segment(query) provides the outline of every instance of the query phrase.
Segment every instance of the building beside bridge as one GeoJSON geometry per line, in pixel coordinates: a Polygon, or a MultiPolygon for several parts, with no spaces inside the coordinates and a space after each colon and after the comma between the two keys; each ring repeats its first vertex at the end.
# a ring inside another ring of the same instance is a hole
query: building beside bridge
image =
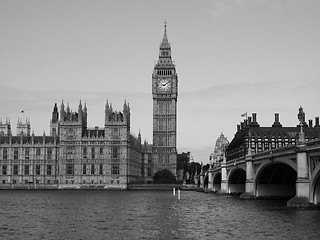
{"type": "MultiPolygon", "coordinates": [[[[252,116],[240,123],[237,127],[237,131],[233,139],[228,146],[226,154],[227,162],[237,159],[245,157],[247,155],[250,142],[251,153],[258,153],[264,151],[275,149],[291,145],[295,145],[298,141],[300,129],[300,122],[297,126],[287,127],[282,126],[279,120],[279,113],[275,113],[274,123],[269,127],[261,127],[257,120],[257,114],[253,112],[252,116]]],[[[315,117],[315,125],[313,125],[313,121],[309,119],[309,124],[306,123],[305,118],[305,114],[302,107],[299,108],[298,118],[302,125],[305,135],[306,141],[318,139],[320,138],[320,132],[319,117],[315,117]]]]}
{"type": "Polygon", "coordinates": [[[209,191],[227,194],[236,194],[244,198],[286,198],[289,200],[287,205],[293,207],[308,207],[320,204],[320,133],[319,118],[315,117],[315,126],[310,119],[308,124],[305,122],[305,114],[300,106],[298,114],[299,123],[295,126],[291,127],[283,127],[279,120],[279,114],[275,114],[275,120],[271,127],[261,127],[257,120],[257,116],[255,113],[239,125],[236,133],[233,139],[228,146],[223,161],[219,164],[211,167],[207,173],[200,176],[200,182],[207,186],[198,186],[201,188],[205,188],[209,191]]]}

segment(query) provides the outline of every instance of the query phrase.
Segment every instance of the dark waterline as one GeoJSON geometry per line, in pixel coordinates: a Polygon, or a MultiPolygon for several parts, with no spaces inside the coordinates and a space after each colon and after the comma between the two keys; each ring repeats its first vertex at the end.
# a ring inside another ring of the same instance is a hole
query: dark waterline
{"type": "Polygon", "coordinates": [[[0,239],[320,239],[320,210],[303,210],[287,209],[285,201],[259,200],[242,200],[235,196],[218,196],[214,194],[209,194],[194,192],[181,192],[181,200],[173,196],[171,191],[56,191],[0,191],[0,239]]]}

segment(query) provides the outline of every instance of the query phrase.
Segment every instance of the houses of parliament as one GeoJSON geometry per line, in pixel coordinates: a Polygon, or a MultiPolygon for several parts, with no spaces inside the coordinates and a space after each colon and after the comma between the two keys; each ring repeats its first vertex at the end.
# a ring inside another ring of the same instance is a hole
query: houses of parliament
{"type": "Polygon", "coordinates": [[[126,189],[130,183],[152,182],[152,178],[157,171],[166,169],[176,175],[177,152],[176,147],[178,79],[175,67],[171,58],[171,48],[167,36],[166,24],[164,34],[159,50],[159,57],[152,74],[153,126],[153,144],[142,143],[140,131],[137,137],[130,133],[131,110],[129,104],[125,100],[121,111],[114,110],[110,101],[105,103],[105,123],[103,127],[88,127],[87,118],[87,106],[80,101],[77,109],[73,110],[62,101],[59,107],[57,103],[54,104],[50,124],[50,135],[35,136],[31,131],[30,120],[18,119],[16,136],[12,134],[10,120],[0,121],[0,189],[6,189],[23,187],[48,188],[79,188],[126,189]]]}

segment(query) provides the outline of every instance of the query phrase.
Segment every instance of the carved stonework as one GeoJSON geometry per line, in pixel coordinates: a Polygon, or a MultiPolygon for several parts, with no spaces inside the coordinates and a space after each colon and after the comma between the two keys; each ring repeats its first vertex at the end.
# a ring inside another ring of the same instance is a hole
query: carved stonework
{"type": "Polygon", "coordinates": [[[221,134],[217,140],[215,146],[214,151],[211,155],[210,157],[212,161],[214,164],[223,162],[223,159],[225,155],[226,147],[228,146],[229,142],[222,132],[221,134]]]}
{"type": "Polygon", "coordinates": [[[310,164],[311,174],[320,162],[320,156],[313,156],[315,157],[310,157],[310,164]]]}
{"type": "Polygon", "coordinates": [[[253,169],[255,174],[257,171],[257,170],[261,164],[262,163],[255,163],[257,164],[253,164],[253,169]]]}
{"type": "Polygon", "coordinates": [[[290,159],[296,164],[297,164],[297,159],[295,158],[290,159]]]}

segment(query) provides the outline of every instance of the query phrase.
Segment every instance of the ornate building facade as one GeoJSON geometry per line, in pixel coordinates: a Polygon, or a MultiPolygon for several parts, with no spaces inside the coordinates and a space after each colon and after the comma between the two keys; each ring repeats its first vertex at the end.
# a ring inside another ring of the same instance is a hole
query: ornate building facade
{"type": "Polygon", "coordinates": [[[174,63],[173,62],[171,56],[171,47],[167,38],[166,25],[165,26],[164,35],[159,51],[159,58],[153,70],[152,79],[153,112],[153,147],[152,149],[153,155],[154,173],[159,170],[166,169],[172,172],[176,177],[177,155],[176,143],[177,141],[177,108],[178,86],[178,78],[174,63]]]}
{"type": "Polygon", "coordinates": [[[87,128],[87,107],[79,103],[78,110],[74,112],[71,111],[69,105],[65,108],[63,101],[59,111],[56,103],[53,109],[50,127],[51,136],[38,136],[30,135],[30,122],[23,123],[19,119],[17,127],[18,136],[12,136],[10,122],[1,123],[0,148],[0,182],[4,188],[18,188],[27,185],[31,187],[46,188],[54,187],[59,188],[117,188],[126,189],[128,184],[143,181],[143,165],[141,139],[140,132],[137,138],[130,134],[130,104],[124,103],[122,112],[113,110],[112,106],[107,102],[105,106],[105,126],[101,127],[87,128]]]}
{"type": "Polygon", "coordinates": [[[237,131],[235,134],[233,139],[228,146],[226,152],[226,158],[227,162],[245,158],[250,147],[251,154],[283,147],[290,145],[296,145],[298,142],[300,132],[302,127],[305,134],[306,141],[320,138],[320,132],[319,117],[315,117],[315,123],[313,126],[313,122],[310,118],[308,125],[305,120],[305,114],[302,107],[300,107],[298,113],[299,124],[297,126],[287,127],[283,127],[279,119],[279,113],[275,113],[274,122],[270,127],[261,127],[257,120],[257,114],[253,112],[252,116],[237,125],[237,131]]]}
{"type": "Polygon", "coordinates": [[[211,160],[213,164],[221,164],[225,155],[226,148],[228,147],[229,142],[222,132],[219,137],[216,141],[213,153],[210,156],[210,160],[211,160]]]}
{"type": "Polygon", "coordinates": [[[136,137],[130,133],[130,118],[131,114],[129,105],[125,101],[122,111],[114,111],[111,104],[107,101],[105,105],[105,123],[103,127],[95,127],[91,128],[87,126],[87,107],[80,102],[76,111],[72,110],[62,102],[59,110],[56,102],[54,106],[50,124],[50,135],[36,136],[30,133],[30,121],[18,119],[17,130],[17,135],[13,136],[11,129],[11,123],[7,118],[5,122],[0,121],[0,188],[23,188],[27,186],[31,188],[127,188],[130,183],[143,182],[152,182],[154,174],[160,170],[166,169],[170,171],[176,176],[177,160],[176,137],[177,139],[177,111],[178,79],[175,67],[171,58],[171,47],[168,41],[165,24],[164,36],[160,48],[160,52],[158,61],[154,68],[152,77],[153,115],[153,144],[141,143],[141,133],[136,137]]]}

